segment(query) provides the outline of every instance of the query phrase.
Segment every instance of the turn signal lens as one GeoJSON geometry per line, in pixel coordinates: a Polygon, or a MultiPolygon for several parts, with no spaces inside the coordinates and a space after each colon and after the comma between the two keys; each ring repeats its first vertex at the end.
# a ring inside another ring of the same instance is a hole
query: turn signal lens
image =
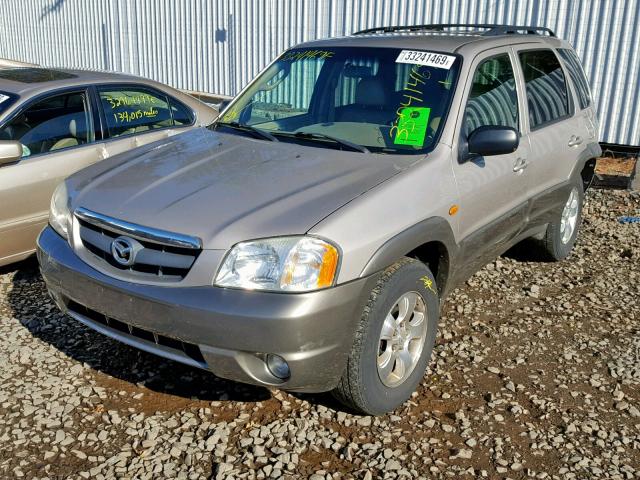
{"type": "Polygon", "coordinates": [[[286,290],[305,290],[326,288],[333,284],[338,264],[338,251],[334,246],[319,239],[309,237],[301,239],[295,247],[291,250],[285,263],[285,269],[281,281],[281,289],[286,290]]]}

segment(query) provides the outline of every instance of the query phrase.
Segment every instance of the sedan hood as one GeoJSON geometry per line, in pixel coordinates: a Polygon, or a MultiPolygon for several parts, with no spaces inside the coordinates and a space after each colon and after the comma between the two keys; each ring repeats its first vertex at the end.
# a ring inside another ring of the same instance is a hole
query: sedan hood
{"type": "Polygon", "coordinates": [[[416,157],[368,154],[305,146],[290,143],[256,140],[239,135],[218,133],[201,127],[107,160],[75,175],[70,182],[73,208],[83,207],[96,212],[141,225],[199,237],[207,249],[226,249],[237,242],[255,238],[304,233],[324,218],[356,197],[416,162],[416,157]]]}

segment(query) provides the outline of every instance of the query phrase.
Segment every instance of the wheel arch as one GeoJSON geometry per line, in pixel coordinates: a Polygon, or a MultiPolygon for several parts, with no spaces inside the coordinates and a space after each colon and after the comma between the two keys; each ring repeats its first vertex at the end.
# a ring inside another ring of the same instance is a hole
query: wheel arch
{"type": "Polygon", "coordinates": [[[451,227],[447,221],[441,217],[431,217],[416,224],[393,236],[377,249],[364,268],[360,276],[363,277],[385,269],[403,257],[411,257],[423,262],[429,267],[435,278],[440,297],[443,298],[450,289],[452,276],[452,269],[457,251],[457,247],[451,227]]]}
{"type": "Polygon", "coordinates": [[[593,180],[595,173],[596,161],[602,154],[602,150],[600,146],[597,142],[591,142],[580,155],[579,159],[572,172],[571,178],[582,178],[583,191],[586,191],[590,186],[593,180]]]}

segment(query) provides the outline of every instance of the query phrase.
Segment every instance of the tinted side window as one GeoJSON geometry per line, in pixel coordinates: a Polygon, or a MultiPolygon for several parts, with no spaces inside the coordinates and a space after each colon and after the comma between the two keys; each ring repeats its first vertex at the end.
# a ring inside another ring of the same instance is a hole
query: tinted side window
{"type": "Polygon", "coordinates": [[[0,139],[20,141],[23,145],[23,157],[59,150],[88,143],[93,140],[87,99],[85,93],[70,93],[46,98],[34,104],[14,118],[0,130],[0,139]]]}
{"type": "Polygon", "coordinates": [[[174,126],[180,126],[189,125],[194,122],[194,118],[193,114],[187,107],[180,103],[169,97],[174,126]]]}
{"type": "Polygon", "coordinates": [[[514,74],[509,56],[505,53],[488,59],[482,62],[477,68],[474,75],[468,101],[465,110],[465,118],[464,122],[465,134],[468,135],[480,126],[505,126],[514,128],[518,131],[518,105],[514,74]]]}
{"type": "Polygon", "coordinates": [[[562,59],[572,81],[575,86],[577,91],[580,108],[583,109],[589,106],[591,102],[591,96],[588,82],[581,64],[575,52],[570,49],[558,49],[558,53],[562,59]]]}
{"type": "Polygon", "coordinates": [[[117,137],[125,135],[138,134],[154,129],[163,128],[173,126],[171,111],[165,96],[154,91],[135,87],[124,87],[120,88],[110,87],[103,87],[98,90],[101,102],[105,113],[109,138],[117,137]]]}
{"type": "Polygon", "coordinates": [[[535,128],[569,114],[568,94],[564,75],[558,59],[551,50],[535,50],[519,52],[520,61],[523,71],[526,89],[530,123],[531,128],[535,128]]]}

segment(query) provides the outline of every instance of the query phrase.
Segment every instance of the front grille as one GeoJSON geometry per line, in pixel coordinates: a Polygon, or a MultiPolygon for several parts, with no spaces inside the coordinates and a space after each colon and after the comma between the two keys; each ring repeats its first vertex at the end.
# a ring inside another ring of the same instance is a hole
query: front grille
{"type": "Polygon", "coordinates": [[[181,246],[178,241],[174,242],[166,235],[160,239],[154,237],[151,241],[145,233],[148,229],[127,224],[127,230],[123,231],[123,222],[114,219],[114,225],[109,224],[108,217],[100,216],[99,220],[91,216],[96,214],[86,215],[88,211],[76,212],[76,216],[79,226],[79,235],[84,247],[99,264],[107,265],[136,277],[149,280],[174,282],[182,280],[187,275],[201,251],[193,245],[181,246]],[[134,264],[127,266],[123,265],[115,260],[111,250],[112,242],[123,235],[137,241],[143,248],[136,253],[134,264]]]}
{"type": "Polygon", "coordinates": [[[200,364],[207,364],[201,353],[200,349],[197,345],[179,340],[149,331],[120,321],[102,314],[96,311],[69,299],[67,302],[67,308],[70,312],[84,317],[94,322],[132,337],[149,342],[169,349],[180,355],[185,355],[200,364]]]}

